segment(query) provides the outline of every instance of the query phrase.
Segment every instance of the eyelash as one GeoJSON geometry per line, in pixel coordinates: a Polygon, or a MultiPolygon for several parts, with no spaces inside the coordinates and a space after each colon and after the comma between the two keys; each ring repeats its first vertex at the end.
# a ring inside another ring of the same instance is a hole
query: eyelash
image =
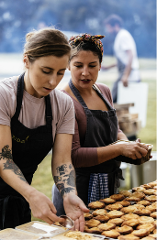
{"type": "MultiPolygon", "coordinates": [[[[49,73],[50,75],[51,71],[49,72],[45,72],[47,71],[42,70],[43,73],[48,75],[49,73]]],[[[62,73],[57,73],[57,75],[65,75],[62,73]]]]}
{"type": "MultiPolygon", "coordinates": [[[[93,68],[97,66],[95,65],[92,65],[88,67],[93,68]]],[[[82,65],[79,65],[77,66],[74,67],[81,68],[82,68],[82,65]]]]}

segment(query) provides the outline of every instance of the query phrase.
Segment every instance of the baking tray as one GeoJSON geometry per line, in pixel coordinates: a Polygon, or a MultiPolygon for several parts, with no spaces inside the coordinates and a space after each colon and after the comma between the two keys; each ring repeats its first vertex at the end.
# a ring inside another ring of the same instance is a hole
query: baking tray
{"type": "Polygon", "coordinates": [[[51,234],[51,238],[57,235],[64,233],[70,229],[63,227],[55,225],[49,225],[48,223],[36,221],[33,221],[31,222],[17,226],[16,229],[24,232],[27,232],[35,234],[39,236],[44,236],[44,234],[49,233],[51,234]]]}
{"type": "Polygon", "coordinates": [[[22,232],[18,230],[10,228],[6,228],[8,229],[1,230],[0,233],[0,240],[14,240],[12,239],[17,240],[32,240],[39,239],[39,236],[26,232],[22,232]]]}

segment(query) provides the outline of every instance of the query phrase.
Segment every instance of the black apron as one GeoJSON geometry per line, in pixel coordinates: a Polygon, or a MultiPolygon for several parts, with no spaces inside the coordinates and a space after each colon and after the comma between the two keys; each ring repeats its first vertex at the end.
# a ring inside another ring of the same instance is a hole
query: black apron
{"type": "MultiPolygon", "coordinates": [[[[45,105],[46,103],[45,111],[46,125],[40,126],[34,129],[28,128],[21,123],[18,119],[22,104],[24,85],[24,73],[19,78],[18,82],[17,93],[17,105],[15,115],[12,117],[11,122],[12,146],[12,150],[13,160],[22,172],[28,183],[31,184],[34,172],[36,171],[38,165],[45,157],[53,147],[52,128],[52,113],[50,99],[49,95],[45,97],[45,105]]],[[[31,213],[28,202],[16,191],[7,184],[0,177],[0,213],[1,211],[0,220],[0,229],[9,228],[13,228],[18,225],[31,221],[31,213]]]]}
{"type": "MultiPolygon", "coordinates": [[[[97,88],[97,87],[93,86],[94,89],[107,106],[109,111],[93,110],[89,110],[79,92],[70,80],[69,86],[75,96],[83,107],[87,118],[87,125],[84,143],[81,143],[81,147],[97,147],[106,146],[116,141],[117,140],[118,124],[116,113],[116,111],[108,102],[97,88]]],[[[122,179],[122,172],[119,167],[119,163],[114,159],[105,162],[91,167],[76,168],[76,184],[78,195],[84,202],[87,206],[88,200],[88,191],[90,175],[92,173],[108,173],[108,187],[110,195],[114,194],[115,179],[116,181],[117,177],[122,179]]]]}

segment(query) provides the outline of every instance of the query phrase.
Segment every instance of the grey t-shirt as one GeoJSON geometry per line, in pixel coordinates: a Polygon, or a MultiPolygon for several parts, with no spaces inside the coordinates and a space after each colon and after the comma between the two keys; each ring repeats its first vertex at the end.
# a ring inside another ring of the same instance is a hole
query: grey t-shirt
{"type": "MultiPolygon", "coordinates": [[[[70,97],[66,94],[59,90],[55,89],[50,93],[50,98],[53,118],[52,123],[52,129],[53,141],[56,134],[74,134],[75,115],[73,103],[70,97]]],[[[24,125],[29,128],[32,129],[42,125],[46,125],[45,116],[45,102],[44,98],[37,98],[31,95],[24,90],[22,104],[21,109],[18,120],[24,125]]],[[[14,115],[16,110],[17,100],[16,101],[17,93],[17,87],[18,75],[13,77],[4,79],[0,81],[0,124],[10,126],[11,122],[11,119],[14,115]]]]}

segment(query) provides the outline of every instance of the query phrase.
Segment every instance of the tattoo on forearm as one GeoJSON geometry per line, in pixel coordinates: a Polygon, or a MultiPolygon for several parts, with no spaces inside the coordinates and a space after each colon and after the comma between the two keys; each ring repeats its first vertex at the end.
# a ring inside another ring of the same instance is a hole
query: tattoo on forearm
{"type": "Polygon", "coordinates": [[[3,170],[9,169],[13,171],[16,175],[18,175],[20,179],[26,182],[26,180],[21,171],[15,163],[14,164],[13,158],[11,152],[11,148],[10,150],[8,145],[7,145],[3,147],[2,152],[1,154],[0,152],[0,160],[2,159],[6,159],[6,162],[3,164],[4,166],[3,170]]]}
{"type": "Polygon", "coordinates": [[[56,170],[59,175],[60,176],[54,176],[54,181],[62,196],[65,194],[75,190],[75,172],[71,163],[68,167],[65,163],[64,165],[62,165],[56,168],[56,170]]]}

